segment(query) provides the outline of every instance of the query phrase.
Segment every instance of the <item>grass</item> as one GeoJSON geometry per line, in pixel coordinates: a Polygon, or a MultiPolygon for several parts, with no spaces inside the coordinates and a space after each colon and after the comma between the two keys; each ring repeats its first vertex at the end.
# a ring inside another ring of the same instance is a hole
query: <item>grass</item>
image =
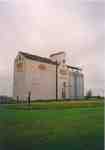
{"type": "Polygon", "coordinates": [[[68,103],[69,106],[67,108],[67,103],[62,103],[64,102],[57,103],[54,102],[50,103],[38,103],[31,105],[32,109],[28,109],[27,105],[2,105],[0,111],[0,150],[45,150],[65,150],[63,149],[72,150],[103,150],[104,148],[104,109],[102,105],[102,103],[98,105],[94,103],[94,106],[92,102],[91,104],[86,102],[85,105],[76,103],[77,102],[68,103]],[[87,103],[87,107],[86,108],[86,103],[87,103]]]}
{"type": "Polygon", "coordinates": [[[8,104],[4,106],[8,108],[8,109],[12,109],[14,110],[18,109],[23,110],[31,109],[35,110],[39,109],[37,110],[47,109],[51,110],[52,109],[58,109],[56,110],[63,109],[78,108],[83,108],[92,107],[103,106],[103,101],[94,101],[96,100],[88,101],[84,100],[86,101],[81,101],[77,100],[79,101],[60,101],[56,102],[58,101],[44,102],[34,102],[29,105],[25,104],[14,104],[8,105],[8,104]]]}

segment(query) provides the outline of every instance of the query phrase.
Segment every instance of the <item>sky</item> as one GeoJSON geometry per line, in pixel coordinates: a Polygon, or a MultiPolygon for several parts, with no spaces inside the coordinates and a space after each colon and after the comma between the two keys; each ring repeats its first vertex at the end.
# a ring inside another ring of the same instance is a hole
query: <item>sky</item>
{"type": "Polygon", "coordinates": [[[105,86],[105,60],[104,62],[105,54],[104,48],[105,34],[104,35],[105,27],[105,0],[0,0],[0,95],[7,95],[12,96],[13,86],[13,65],[14,59],[19,51],[27,52],[33,54],[47,57],[54,52],[65,51],[67,55],[66,54],[67,63],[74,66],[79,67],[83,69],[85,83],[85,91],[91,88],[96,95],[103,94],[103,90],[105,86]]]}

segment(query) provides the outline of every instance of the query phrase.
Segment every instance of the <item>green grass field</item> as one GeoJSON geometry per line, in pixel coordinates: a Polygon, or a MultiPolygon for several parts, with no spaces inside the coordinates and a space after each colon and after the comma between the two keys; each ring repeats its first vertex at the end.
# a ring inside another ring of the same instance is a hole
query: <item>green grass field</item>
{"type": "Polygon", "coordinates": [[[41,104],[33,104],[28,110],[28,106],[24,105],[5,105],[1,105],[0,108],[0,150],[55,150],[103,150],[104,148],[104,107],[101,105],[95,105],[95,107],[91,106],[87,103],[87,107],[73,107],[74,106],[72,103],[72,107],[68,107],[66,109],[66,103],[62,104],[61,103],[62,107],[59,106],[57,107],[61,109],[57,109],[56,103],[45,104],[45,103],[41,104]],[[41,105],[41,109],[35,109],[40,106],[41,105]],[[50,109],[45,109],[48,105],[50,109]],[[64,109],[63,107],[64,104],[64,109]]]}

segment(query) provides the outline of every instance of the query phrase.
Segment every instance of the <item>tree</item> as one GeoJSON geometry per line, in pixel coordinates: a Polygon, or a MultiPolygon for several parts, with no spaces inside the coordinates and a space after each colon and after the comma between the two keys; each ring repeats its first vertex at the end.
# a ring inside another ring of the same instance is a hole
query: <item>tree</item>
{"type": "Polygon", "coordinates": [[[92,97],[92,91],[93,90],[89,89],[86,94],[86,98],[88,99],[92,97]]]}

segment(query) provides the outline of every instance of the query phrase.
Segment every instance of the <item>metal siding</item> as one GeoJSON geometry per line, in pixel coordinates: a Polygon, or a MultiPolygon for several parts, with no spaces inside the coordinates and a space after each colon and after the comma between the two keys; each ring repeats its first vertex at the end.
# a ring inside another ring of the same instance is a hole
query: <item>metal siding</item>
{"type": "Polygon", "coordinates": [[[70,84],[69,91],[69,95],[70,99],[75,99],[75,79],[74,72],[70,71],[69,86],[70,84]]]}

